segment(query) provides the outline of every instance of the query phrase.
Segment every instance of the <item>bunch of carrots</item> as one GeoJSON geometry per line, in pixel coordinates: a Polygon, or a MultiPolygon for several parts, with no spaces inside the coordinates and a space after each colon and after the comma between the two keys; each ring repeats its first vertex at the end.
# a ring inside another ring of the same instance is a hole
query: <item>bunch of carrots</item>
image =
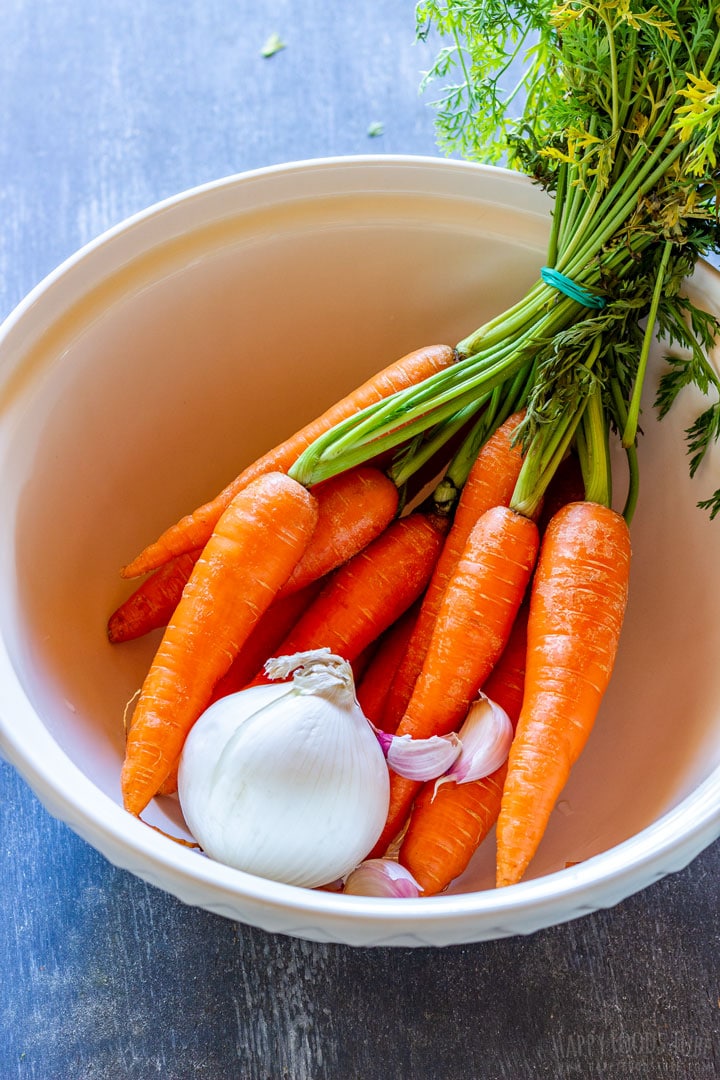
{"type": "Polygon", "coordinates": [[[173,791],[177,764],[189,729],[212,700],[261,680],[267,658],[325,646],[353,663],[360,702],[369,718],[382,730],[423,738],[458,730],[480,690],[502,705],[518,728],[509,762],[490,777],[464,784],[424,785],[392,774],[389,820],[372,855],[383,855],[405,833],[399,856],[428,895],[443,890],[466,866],[493,824],[498,823],[498,885],[519,881],[538,846],[555,801],[589,734],[612,668],[627,594],[630,548],[625,519],[602,504],[583,501],[583,481],[570,455],[532,517],[512,506],[526,457],[517,438],[524,413],[487,409],[464,438],[428,499],[402,507],[399,489],[380,466],[362,464],[308,488],[286,475],[305,447],[339,419],[457,362],[453,348],[437,346],[410,353],[250,466],[213,500],[172,527],[122,571],[127,576],[151,572],[108,621],[109,640],[118,643],[167,625],[128,727],[122,787],[126,809],[138,816],[156,794],[173,791]]]}
{"type": "MultiPolygon", "coordinates": [[[[502,705],[517,727],[507,762],[490,777],[425,786],[392,774],[389,817],[373,856],[396,851],[428,895],[446,888],[496,824],[498,886],[520,881],[537,849],[553,807],[591,731],[612,671],[627,602],[630,562],[629,527],[638,497],[640,407],[656,330],[687,354],[670,358],[656,391],[661,418],[688,384],[697,386],[709,402],[687,431],[691,475],[720,434],[720,375],[709,359],[720,322],[684,296],[682,283],[702,254],[718,250],[720,22],[717,4],[595,0],[534,0],[532,5],[425,0],[417,7],[423,33],[432,25],[449,41],[430,77],[443,77],[455,63],[466,80],[440,100],[439,122],[453,149],[467,145],[476,159],[502,151],[554,197],[546,264],[525,296],[456,344],[422,348],[387,368],[242,472],[219,495],[171,527],[123,570],[124,576],[150,575],[110,619],[108,633],[114,643],[166,626],[131,719],[121,782],[125,806],[138,816],[157,793],[170,791],[187,732],[211,700],[260,680],[267,657],[327,646],[353,663],[360,700],[376,727],[420,738],[456,731],[480,691],[502,705]],[[498,82],[531,31],[538,36],[521,83],[528,99],[520,121],[510,115],[516,92],[501,100],[498,82]],[[610,440],[616,439],[627,455],[628,493],[622,512],[613,509],[610,440]]],[[[720,514],[720,489],[698,505],[720,514]]]]}

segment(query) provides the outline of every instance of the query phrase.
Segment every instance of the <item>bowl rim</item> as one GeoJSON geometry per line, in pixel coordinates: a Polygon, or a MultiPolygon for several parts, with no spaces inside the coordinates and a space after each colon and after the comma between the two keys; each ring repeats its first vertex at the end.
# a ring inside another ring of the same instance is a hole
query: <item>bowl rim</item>
{"type": "MultiPolygon", "coordinates": [[[[473,940],[471,927],[481,918],[491,925],[489,936],[530,931],[612,904],[667,873],[681,869],[720,834],[720,767],[661,817],[632,837],[571,867],[501,889],[402,900],[352,896],[285,885],[238,871],[203,858],[193,867],[186,851],[132,818],[79,769],[37,717],[10,660],[4,639],[0,639],[0,706],[0,749],[48,808],[115,863],[183,898],[190,886],[195,894],[189,901],[210,908],[219,891],[231,906],[245,901],[291,915],[295,922],[319,917],[333,924],[352,922],[373,932],[385,927],[389,935],[408,924],[429,929],[452,919],[456,930],[453,941],[473,940]],[[47,754],[41,761],[25,752],[26,735],[14,714],[39,731],[47,754]],[[60,758],[74,771],[75,784],[57,785],[51,766],[60,758]]],[[[230,175],[181,191],[127,217],[90,240],[46,275],[15,307],[0,324],[0,348],[56,283],[95,253],[173,209],[217,192],[278,175],[342,169],[387,170],[407,166],[452,174],[501,175],[507,182],[527,187],[531,180],[515,171],[459,160],[423,155],[370,155],[314,158],[275,164],[230,175]]],[[[708,263],[701,272],[720,277],[708,263]]]]}
{"type": "Polygon", "coordinates": [[[134,212],[111,225],[85,242],[44,275],[14,306],[0,321],[0,343],[14,325],[57,279],[64,278],[69,270],[86,259],[96,250],[167,212],[213,194],[258,180],[262,181],[276,176],[285,177],[293,173],[307,173],[358,167],[384,171],[389,167],[450,168],[451,172],[491,176],[501,175],[509,184],[540,192],[524,174],[504,167],[430,155],[394,154],[375,153],[338,156],[323,156],[276,163],[226,175],[209,181],[203,182],[162,198],[134,212]]]}

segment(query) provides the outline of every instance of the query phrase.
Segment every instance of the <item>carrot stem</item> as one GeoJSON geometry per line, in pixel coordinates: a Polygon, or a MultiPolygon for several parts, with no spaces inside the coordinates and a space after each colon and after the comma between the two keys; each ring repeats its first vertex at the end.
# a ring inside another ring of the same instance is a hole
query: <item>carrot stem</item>
{"type": "MultiPolygon", "coordinates": [[[[625,504],[622,514],[626,522],[630,526],[636,508],[639,495],[639,468],[636,442],[624,448],[628,465],[628,490],[625,504]]],[[[626,405],[616,379],[611,379],[610,384],[610,390],[621,425],[625,426],[627,416],[626,405]]]]}
{"type": "Polygon", "coordinates": [[[540,343],[564,327],[578,304],[565,298],[554,302],[551,289],[546,289],[545,304],[553,300],[547,312],[537,321],[523,322],[516,336],[511,334],[499,343],[473,355],[452,370],[439,371],[421,383],[360,411],[321,436],[299,457],[289,474],[303,484],[312,484],[360,463],[445,420],[459,409],[477,401],[478,394],[492,392],[497,387],[508,384],[527,369],[540,343]]]}
{"type": "Polygon", "coordinates": [[[608,431],[603,408],[600,386],[596,386],[590,395],[580,423],[576,432],[576,438],[585,488],[585,496],[587,500],[609,506],[612,498],[612,482],[609,456],[608,431]]]}
{"type": "MultiPolygon", "coordinates": [[[[529,517],[536,516],[547,488],[559,466],[569,450],[592,393],[583,395],[572,408],[568,407],[562,414],[549,423],[538,426],[528,448],[524,463],[510,505],[516,511],[529,517]]],[[[600,350],[601,339],[597,336],[583,367],[590,372],[600,350]]]]}
{"type": "Polygon", "coordinates": [[[525,405],[530,382],[526,371],[520,371],[508,390],[504,384],[493,391],[491,402],[481,418],[453,457],[446,471],[444,478],[459,489],[463,487],[482,448],[494,434],[512,414],[521,412],[525,405]]]}
{"type": "Polygon", "coordinates": [[[432,428],[429,437],[425,431],[416,436],[407,447],[400,448],[388,472],[389,477],[400,489],[452,439],[484,405],[490,394],[470,404],[459,410],[446,421],[432,428]]]}
{"type": "Polygon", "coordinates": [[[669,240],[665,243],[659,268],[657,274],[642,345],[634,387],[628,409],[628,413],[622,437],[622,443],[624,447],[634,445],[637,435],[643,386],[651,347],[655,332],[655,324],[663,288],[665,276],[673,244],[669,240]]]}

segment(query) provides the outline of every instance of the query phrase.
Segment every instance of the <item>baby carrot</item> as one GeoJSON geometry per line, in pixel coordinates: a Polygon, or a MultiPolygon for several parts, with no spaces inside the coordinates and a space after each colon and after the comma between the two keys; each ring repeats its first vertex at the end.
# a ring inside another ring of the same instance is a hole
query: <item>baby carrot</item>
{"type": "Polygon", "coordinates": [[[172,619],[166,629],[144,684],[130,724],[121,779],[124,806],[138,816],[162,785],[182,749],[186,735],[208,703],[217,681],[224,675],[261,616],[290,575],[306,547],[317,521],[316,501],[304,487],[279,472],[263,476],[237,495],[221,516],[190,577],[172,619]]]}
{"type": "Polygon", "coordinates": [[[398,391],[414,385],[455,362],[455,350],[444,344],[417,349],[381,371],[338,402],[316,419],[257,460],[242,472],[213,499],[168,528],[158,539],[147,547],[121,571],[123,577],[133,577],[157,568],[174,556],[201,546],[206,542],[220,516],[235,495],[254,479],[265,473],[273,471],[287,472],[308,446],[337,423],[348,418],[365,407],[390,396],[398,391]]]}
{"type": "Polygon", "coordinates": [[[461,556],[471,530],[479,518],[493,506],[508,506],[523,462],[520,447],[513,445],[513,437],[524,414],[516,413],[508,418],[482,447],[463,486],[452,525],[422,603],[422,607],[404,656],[393,679],[383,710],[382,725],[385,730],[393,732],[404,715],[427,651],[445,590],[461,556]]]}
{"type": "Polygon", "coordinates": [[[497,885],[502,886],[519,882],[536,851],[556,801],[590,733],[613,668],[627,600],[631,552],[629,534],[625,520],[611,509],[596,503],[582,502],[565,505],[551,520],[544,537],[531,592],[525,694],[515,739],[510,753],[497,830],[497,885]]]}
{"type": "MultiPolygon", "coordinates": [[[[538,547],[538,531],[533,521],[506,507],[494,507],[486,512],[473,527],[462,555],[444,594],[424,663],[405,714],[397,729],[397,734],[423,738],[447,734],[459,726],[473,700],[499,658],[508,640],[534,566],[538,547]]],[[[403,826],[422,783],[391,774],[390,807],[386,826],[371,855],[382,854],[403,826]]]]}
{"type": "Polygon", "coordinates": [[[393,522],[376,540],[336,571],[317,598],[278,648],[278,654],[287,654],[324,647],[352,662],[414,603],[426,586],[442,544],[445,521],[419,511],[393,522]]]}
{"type": "Polygon", "coordinates": [[[108,637],[111,643],[117,644],[137,638],[153,630],[166,626],[180,599],[182,592],[202,549],[200,548],[170,560],[144,581],[110,616],[107,626],[108,637]]]}
{"type": "MultiPolygon", "coordinates": [[[[413,875],[427,896],[439,893],[466,869],[474,853],[493,827],[499,814],[507,763],[503,764],[487,777],[465,783],[446,782],[436,787],[435,781],[426,783],[414,803],[408,827],[399,852],[399,860],[413,875]]],[[[485,695],[504,709],[515,727],[522,706],[527,638],[527,604],[518,613],[507,645],[482,689],[485,695]]]]}

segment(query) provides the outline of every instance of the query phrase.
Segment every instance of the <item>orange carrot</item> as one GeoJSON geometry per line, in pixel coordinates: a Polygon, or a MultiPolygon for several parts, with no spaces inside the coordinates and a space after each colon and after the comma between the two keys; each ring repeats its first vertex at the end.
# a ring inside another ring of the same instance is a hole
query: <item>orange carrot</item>
{"type": "Polygon", "coordinates": [[[516,617],[508,642],[499,659],[482,688],[483,693],[502,708],[516,727],[519,718],[524,692],[527,644],[528,604],[524,602],[516,617]]]}
{"type": "MultiPolygon", "coordinates": [[[[217,682],[208,704],[244,688],[261,669],[268,658],[274,655],[276,646],[288,632],[319,591],[322,582],[316,581],[299,591],[284,596],[280,593],[260,618],[225,675],[217,682]]],[[[177,791],[178,757],[172,769],[158,791],[159,795],[171,795],[177,791]]]]}
{"type": "Polygon", "coordinates": [[[295,591],[324,576],[347,561],[383,532],[397,513],[399,497],[397,488],[387,476],[378,470],[367,466],[360,466],[314,486],[311,490],[318,504],[318,521],[311,541],[282,591],[285,594],[295,591]]]}
{"type": "Polygon", "coordinates": [[[314,497],[302,486],[279,472],[261,477],[235,497],[219,521],[194,568],[146,678],[131,721],[121,779],[124,804],[131,813],[139,815],[163,783],[181,751],[187,733],[209,702],[214,686],[224,674],[304,552],[318,519],[314,497]]]}
{"type": "Polygon", "coordinates": [[[132,640],[167,625],[180,599],[182,592],[202,549],[193,551],[173,558],[148,578],[113,612],[108,621],[107,632],[110,643],[117,644],[132,640]]]}
{"type": "Polygon", "coordinates": [[[389,732],[394,731],[404,714],[426,655],[444,593],[461,556],[471,530],[479,518],[492,507],[509,505],[522,463],[522,455],[519,446],[514,446],[511,440],[524,413],[515,413],[502,424],[481,449],[463,487],[453,522],[423,601],[422,608],[406,651],[393,680],[384,705],[382,727],[389,732]]]}
{"type": "Polygon", "coordinates": [[[352,662],[412,605],[426,586],[442,544],[445,520],[418,511],[394,522],[375,540],[334,574],[315,601],[278,648],[278,654],[287,654],[324,647],[352,662]]]}
{"type": "Polygon", "coordinates": [[[497,885],[502,886],[519,882],[537,849],[556,801],[590,733],[613,668],[627,600],[631,551],[628,527],[620,514],[594,502],[569,503],[556,514],[546,530],[531,591],[525,693],[516,735],[510,754],[497,831],[497,885]]]}
{"type": "Polygon", "coordinates": [[[405,652],[419,609],[417,602],[384,633],[380,641],[376,652],[357,687],[357,699],[365,715],[377,726],[381,726],[382,708],[397,666],[405,652]]]}
{"type": "MultiPolygon", "coordinates": [[[[487,777],[465,783],[446,782],[436,788],[435,780],[425,784],[415,800],[407,829],[399,853],[399,860],[413,875],[423,889],[425,895],[433,895],[442,891],[466,869],[474,853],[493,827],[499,814],[507,763],[503,764],[487,777]]],[[[483,693],[503,708],[515,727],[520,712],[523,695],[527,634],[527,605],[523,604],[517,616],[507,645],[483,688],[483,693]]]]}
{"type": "Polygon", "coordinates": [[[174,556],[204,545],[220,516],[235,495],[257,477],[271,471],[287,472],[306,448],[322,434],[341,421],[350,417],[365,407],[384,399],[396,392],[416,384],[455,362],[455,350],[445,345],[435,345],[411,352],[374,376],[288,439],[258,459],[241,473],[212,500],[192,512],[167,530],[121,571],[123,577],[134,577],[162,565],[174,556]]]}
{"type": "MultiPolygon", "coordinates": [[[[486,512],[474,526],[442,600],[427,653],[404,717],[397,729],[397,734],[423,738],[450,733],[460,725],[472,702],[500,656],[508,640],[535,563],[538,545],[538,531],[533,521],[506,507],[494,507],[486,512]]],[[[371,856],[382,854],[402,828],[422,783],[391,774],[390,807],[387,822],[371,856]]]]}
{"type": "Polygon", "coordinates": [[[363,679],[367,670],[375,655],[378,645],[378,640],[376,639],[366,646],[351,663],[351,667],[355,686],[363,679]]]}
{"type": "Polygon", "coordinates": [[[281,591],[259,620],[225,675],[216,683],[212,696],[212,702],[246,687],[261,670],[268,659],[276,654],[279,645],[318,595],[322,585],[321,581],[315,581],[301,589],[286,595],[281,591]]]}
{"type": "Polygon", "coordinates": [[[161,796],[171,796],[176,794],[178,789],[179,756],[164,780],[159,786],[156,795],[161,796]]]}
{"type": "MultiPolygon", "coordinates": [[[[310,542],[301,560],[283,589],[283,594],[295,591],[326,574],[348,559],[383,531],[396,513],[399,493],[390,479],[378,470],[363,465],[313,487],[312,492],[318,507],[318,522],[310,542]]],[[[183,588],[202,549],[175,557],[148,577],[111,616],[108,625],[108,635],[112,643],[120,643],[166,625],[179,601],[183,588]]]]}
{"type": "MultiPolygon", "coordinates": [[[[442,891],[465,870],[475,852],[497,821],[507,767],[506,763],[487,777],[464,784],[445,783],[436,789],[435,782],[426,784],[415,800],[398,858],[413,874],[428,896],[442,891]]],[[[518,613],[508,643],[482,689],[485,694],[503,708],[515,728],[522,703],[526,655],[528,606],[525,602],[518,613]]],[[[557,508],[583,492],[582,478],[576,458],[570,457],[560,468],[543,503],[537,526],[541,533],[547,505],[557,508]]],[[[513,427],[524,414],[509,419],[513,427]]]]}

